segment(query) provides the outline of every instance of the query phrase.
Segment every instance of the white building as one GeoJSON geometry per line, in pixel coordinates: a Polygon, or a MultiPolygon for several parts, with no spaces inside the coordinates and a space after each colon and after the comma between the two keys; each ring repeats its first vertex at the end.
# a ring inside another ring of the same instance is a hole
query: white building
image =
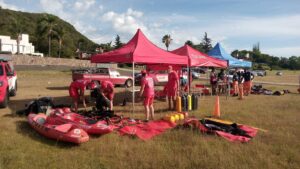
{"type": "MultiPolygon", "coordinates": [[[[31,44],[33,43],[29,43],[29,35],[27,34],[21,34],[20,40],[19,49],[20,54],[26,54],[39,56],[43,57],[43,54],[41,53],[35,53],[35,47],[31,44]]],[[[10,36],[4,36],[0,35],[0,51],[12,52],[10,53],[15,54],[17,53],[17,40],[13,39],[12,40],[10,36]]]]}

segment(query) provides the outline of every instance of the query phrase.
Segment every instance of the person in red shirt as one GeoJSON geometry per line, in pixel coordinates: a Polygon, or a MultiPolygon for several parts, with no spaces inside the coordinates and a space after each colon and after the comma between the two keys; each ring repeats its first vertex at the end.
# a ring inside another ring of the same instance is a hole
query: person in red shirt
{"type": "Polygon", "coordinates": [[[179,91],[178,92],[179,86],[179,79],[178,75],[176,71],[174,71],[172,66],[169,66],[168,69],[169,74],[168,75],[168,81],[166,85],[167,90],[168,102],[169,106],[169,110],[171,110],[175,110],[176,106],[176,97],[179,91]],[[172,108],[171,103],[172,105],[171,101],[172,103],[173,101],[173,109],[172,108]]]}
{"type": "Polygon", "coordinates": [[[152,77],[148,76],[146,71],[144,70],[141,71],[142,76],[140,92],[140,97],[144,96],[144,106],[146,114],[146,121],[150,120],[149,119],[149,114],[151,114],[151,118],[153,121],[154,117],[154,108],[153,104],[154,98],[154,81],[152,77]]]}
{"type": "Polygon", "coordinates": [[[84,108],[86,108],[86,105],[84,95],[85,88],[90,84],[88,81],[84,80],[76,80],[72,82],[69,87],[69,94],[71,98],[72,96],[73,103],[75,110],[76,114],[78,110],[78,103],[81,99],[82,100],[84,108]]]}
{"type": "Polygon", "coordinates": [[[107,100],[109,100],[110,103],[109,106],[110,104],[109,109],[112,110],[113,110],[113,106],[114,90],[114,86],[112,82],[108,81],[102,81],[100,87],[100,91],[103,97],[107,100]]]}

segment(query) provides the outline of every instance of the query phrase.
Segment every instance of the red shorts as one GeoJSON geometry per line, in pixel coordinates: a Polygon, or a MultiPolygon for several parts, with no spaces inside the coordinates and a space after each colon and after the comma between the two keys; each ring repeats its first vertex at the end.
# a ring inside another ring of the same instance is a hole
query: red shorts
{"type": "Polygon", "coordinates": [[[168,89],[167,92],[167,96],[170,97],[175,97],[177,93],[177,88],[172,88],[174,89],[168,89]]]}
{"type": "Polygon", "coordinates": [[[78,99],[80,97],[79,94],[78,90],[73,88],[70,88],[69,91],[70,98],[71,97],[75,99],[78,99]]]}
{"type": "Polygon", "coordinates": [[[153,104],[154,98],[154,96],[149,96],[151,97],[144,97],[144,106],[148,106],[153,104]]]}

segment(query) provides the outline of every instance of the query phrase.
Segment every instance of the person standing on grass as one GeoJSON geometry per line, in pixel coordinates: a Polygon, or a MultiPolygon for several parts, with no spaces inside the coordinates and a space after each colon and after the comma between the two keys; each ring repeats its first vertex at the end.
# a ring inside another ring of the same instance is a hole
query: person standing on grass
{"type": "Polygon", "coordinates": [[[218,93],[221,94],[225,94],[227,81],[226,72],[225,74],[224,69],[220,69],[222,70],[218,73],[218,79],[217,77],[218,81],[217,79],[218,83],[218,93]]]}
{"type": "Polygon", "coordinates": [[[151,120],[154,120],[154,108],[153,104],[154,98],[154,81],[152,77],[148,76],[147,72],[144,70],[142,70],[141,73],[142,77],[141,82],[140,94],[139,92],[140,97],[144,96],[144,105],[146,116],[146,117],[145,121],[148,122],[149,120],[149,113],[151,116],[151,120]]]}
{"type": "Polygon", "coordinates": [[[234,95],[233,93],[234,98],[236,96],[238,96],[238,78],[237,69],[235,69],[233,73],[233,78],[232,79],[233,83],[233,87],[234,95]]]}
{"type": "Polygon", "coordinates": [[[86,105],[84,95],[85,88],[91,84],[88,81],[84,80],[76,80],[72,82],[71,83],[69,87],[69,94],[73,101],[74,108],[75,113],[79,112],[78,111],[78,103],[82,100],[84,108],[86,109],[86,105]]]}
{"type": "Polygon", "coordinates": [[[239,100],[243,100],[244,98],[244,92],[243,88],[244,78],[244,72],[241,70],[240,69],[237,73],[238,77],[238,82],[239,96],[239,100]]]}
{"type": "Polygon", "coordinates": [[[244,86],[243,84],[244,90],[244,94],[247,96],[251,93],[252,81],[254,79],[254,75],[248,70],[250,69],[244,69],[245,73],[244,71],[244,86]]]}
{"type": "Polygon", "coordinates": [[[210,82],[212,90],[212,95],[216,95],[217,83],[217,75],[215,71],[215,68],[212,68],[210,75],[210,82]]]}
{"type": "Polygon", "coordinates": [[[168,81],[166,85],[167,91],[168,100],[169,110],[175,110],[176,106],[176,98],[179,93],[179,86],[180,88],[179,81],[179,77],[176,71],[174,71],[172,66],[169,66],[168,69],[169,74],[168,75],[168,81]],[[172,101],[173,103],[173,109],[172,106],[172,101]]]}

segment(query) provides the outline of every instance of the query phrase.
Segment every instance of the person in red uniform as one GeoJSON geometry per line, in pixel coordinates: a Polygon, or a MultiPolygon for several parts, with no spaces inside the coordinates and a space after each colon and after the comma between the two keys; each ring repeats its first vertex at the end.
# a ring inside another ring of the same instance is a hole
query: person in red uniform
{"type": "Polygon", "coordinates": [[[175,110],[176,106],[176,97],[179,91],[179,79],[178,75],[176,71],[174,71],[172,66],[169,66],[168,69],[169,74],[168,75],[168,81],[166,85],[167,90],[168,102],[169,106],[169,110],[174,110],[175,110]],[[172,108],[172,103],[170,102],[173,102],[173,109],[172,108]]]}
{"type": "Polygon", "coordinates": [[[113,106],[114,90],[114,84],[113,86],[112,82],[108,81],[102,81],[100,87],[100,91],[103,97],[107,100],[109,100],[110,104],[109,109],[112,110],[113,110],[113,106]]]}
{"type": "Polygon", "coordinates": [[[72,82],[69,87],[69,94],[71,98],[72,96],[73,103],[75,110],[76,114],[78,110],[78,103],[81,99],[82,100],[84,108],[86,108],[86,105],[84,95],[85,88],[90,84],[88,81],[84,80],[76,80],[72,82]]]}
{"type": "Polygon", "coordinates": [[[144,106],[146,114],[146,123],[149,119],[149,114],[151,114],[151,118],[153,121],[154,117],[154,108],[153,104],[154,98],[154,81],[152,77],[148,76],[146,71],[144,70],[141,71],[142,76],[141,83],[140,93],[140,97],[144,96],[144,106]]]}

